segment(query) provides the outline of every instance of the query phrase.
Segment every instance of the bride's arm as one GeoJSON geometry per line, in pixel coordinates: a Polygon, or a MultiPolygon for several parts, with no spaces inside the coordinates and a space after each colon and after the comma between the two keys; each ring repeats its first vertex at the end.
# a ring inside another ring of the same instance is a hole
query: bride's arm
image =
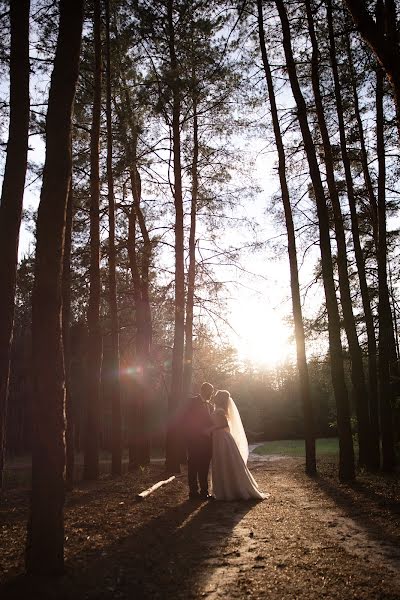
{"type": "Polygon", "coordinates": [[[211,416],[212,422],[213,420],[213,425],[210,427],[206,429],[204,433],[209,434],[216,430],[221,429],[228,427],[228,422],[226,418],[225,413],[222,411],[215,411],[211,416]]]}

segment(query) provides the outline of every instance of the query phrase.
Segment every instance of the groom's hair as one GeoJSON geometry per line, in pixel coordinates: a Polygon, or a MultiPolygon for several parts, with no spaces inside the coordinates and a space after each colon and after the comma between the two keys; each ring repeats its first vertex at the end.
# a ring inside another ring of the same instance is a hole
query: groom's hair
{"type": "Polygon", "coordinates": [[[207,382],[204,382],[201,386],[201,396],[208,400],[210,399],[214,390],[214,389],[213,385],[207,382]]]}

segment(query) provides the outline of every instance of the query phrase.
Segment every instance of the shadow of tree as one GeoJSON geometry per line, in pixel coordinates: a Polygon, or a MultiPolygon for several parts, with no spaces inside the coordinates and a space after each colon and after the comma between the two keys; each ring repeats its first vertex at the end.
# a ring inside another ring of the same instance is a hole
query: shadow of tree
{"type": "MultiPolygon", "coordinates": [[[[66,495],[65,508],[67,510],[96,503],[111,491],[115,498],[121,496],[120,500],[133,496],[138,492],[155,483],[165,476],[165,472],[162,467],[156,468],[153,465],[151,471],[146,469],[142,472],[138,471],[134,473],[126,474],[118,478],[114,478],[110,476],[105,476],[93,481],[75,481],[72,490],[66,490],[66,495]]],[[[30,488],[19,489],[19,488],[8,490],[0,497],[0,520],[12,524],[18,524],[22,523],[24,527],[26,522],[29,510],[30,492],[30,488]]]]}
{"type": "Polygon", "coordinates": [[[90,599],[95,600],[128,599],[197,598],[202,585],[214,568],[223,564],[223,550],[226,539],[235,527],[253,506],[253,502],[238,502],[226,503],[212,502],[200,504],[192,501],[186,501],[163,512],[143,525],[133,528],[124,535],[117,537],[112,543],[100,548],[90,549],[75,555],[66,563],[66,573],[63,577],[55,579],[38,578],[21,575],[0,587],[0,596],[9,600],[24,598],[46,600],[69,600],[90,599]]]}
{"type": "Polygon", "coordinates": [[[333,499],[338,507],[361,528],[365,531],[370,538],[376,542],[390,544],[400,549],[400,522],[399,479],[397,475],[392,477],[376,478],[372,485],[362,481],[357,481],[347,484],[342,484],[337,480],[319,475],[311,479],[327,496],[333,499]],[[396,491],[391,498],[390,489],[392,483],[396,491]]]}

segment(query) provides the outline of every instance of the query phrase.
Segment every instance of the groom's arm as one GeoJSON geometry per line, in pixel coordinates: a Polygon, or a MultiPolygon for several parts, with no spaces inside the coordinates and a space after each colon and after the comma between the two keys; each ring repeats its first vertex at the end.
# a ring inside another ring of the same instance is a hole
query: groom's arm
{"type": "Polygon", "coordinates": [[[188,439],[192,436],[193,430],[193,407],[192,398],[188,398],[184,406],[182,407],[179,422],[179,428],[183,435],[186,444],[188,439]]]}

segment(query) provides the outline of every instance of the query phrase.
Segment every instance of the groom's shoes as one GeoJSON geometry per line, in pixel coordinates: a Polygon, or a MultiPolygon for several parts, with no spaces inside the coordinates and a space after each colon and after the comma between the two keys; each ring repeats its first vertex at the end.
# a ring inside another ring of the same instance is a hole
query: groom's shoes
{"type": "Polygon", "coordinates": [[[207,492],[200,492],[199,497],[203,500],[214,500],[214,497],[207,492]]]}
{"type": "Polygon", "coordinates": [[[189,495],[189,499],[195,500],[199,500],[201,496],[200,496],[199,492],[190,492],[189,495]]]}

